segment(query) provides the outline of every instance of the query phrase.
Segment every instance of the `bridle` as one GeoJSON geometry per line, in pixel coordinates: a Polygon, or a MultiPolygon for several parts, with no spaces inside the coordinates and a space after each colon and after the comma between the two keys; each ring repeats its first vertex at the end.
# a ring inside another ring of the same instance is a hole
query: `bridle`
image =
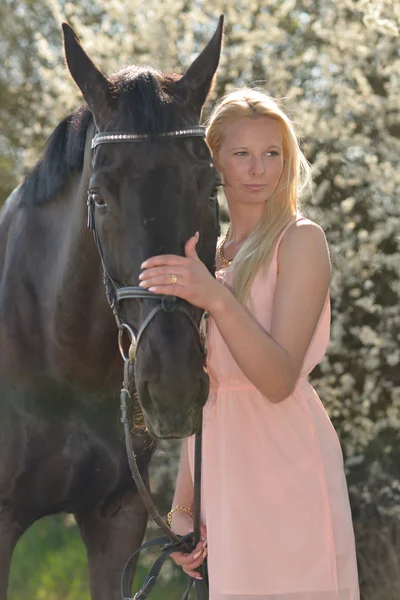
{"type": "MultiPolygon", "coordinates": [[[[95,203],[89,190],[87,199],[88,213],[87,227],[93,232],[95,242],[103,268],[104,283],[108,302],[114,314],[119,332],[118,339],[120,352],[123,360],[127,359],[123,349],[122,341],[124,330],[129,333],[131,345],[129,358],[134,359],[140,341],[146,328],[159,311],[172,312],[179,310],[185,314],[196,331],[201,349],[204,355],[204,345],[199,326],[186,303],[174,296],[167,296],[150,292],[138,286],[123,286],[113,279],[109,273],[105,264],[104,257],[95,221],[95,203]],[[150,312],[135,334],[131,327],[125,321],[121,304],[126,299],[145,299],[158,300],[159,302],[150,312]]],[[[92,140],[92,150],[101,144],[120,143],[135,143],[161,138],[172,139],[194,137],[205,137],[205,128],[201,126],[194,126],[184,129],[156,134],[110,133],[97,133],[92,140]]]]}
{"type": "MultiPolygon", "coordinates": [[[[160,556],[149,572],[140,591],[135,594],[134,599],[143,600],[148,596],[167,557],[174,551],[190,552],[200,539],[201,489],[201,455],[202,433],[202,413],[200,414],[199,425],[195,439],[194,490],[194,508],[193,513],[194,533],[183,537],[176,535],[160,516],[141,477],[132,445],[130,425],[127,416],[127,404],[132,392],[132,378],[133,365],[139,344],[147,327],[160,311],[169,313],[179,310],[186,315],[196,332],[205,362],[206,354],[206,336],[202,332],[207,328],[203,326],[209,314],[204,313],[198,325],[188,305],[176,297],[153,293],[138,286],[122,286],[110,275],[107,269],[96,224],[94,199],[88,189],[87,203],[88,211],[87,227],[92,231],[103,269],[103,276],[107,299],[115,317],[118,330],[118,343],[120,352],[124,362],[124,375],[120,398],[121,402],[121,419],[124,429],[128,461],[136,486],[149,513],[165,535],[142,545],[130,558],[124,568],[121,585],[122,599],[130,600],[130,571],[138,553],[148,545],[163,544],[160,556]],[[136,334],[125,320],[121,303],[127,299],[149,299],[158,301],[141,324],[136,334]],[[128,357],[123,348],[123,332],[128,331],[131,343],[128,357]]],[[[119,143],[131,143],[144,142],[160,138],[169,139],[197,137],[205,138],[205,128],[201,126],[192,126],[184,129],[155,134],[113,133],[98,133],[93,137],[92,144],[93,152],[100,144],[119,143]]],[[[194,582],[199,600],[208,600],[207,572],[204,568],[200,569],[204,580],[190,578],[184,599],[188,597],[191,588],[194,582]]],[[[219,217],[217,204],[217,218],[219,217]]]]}

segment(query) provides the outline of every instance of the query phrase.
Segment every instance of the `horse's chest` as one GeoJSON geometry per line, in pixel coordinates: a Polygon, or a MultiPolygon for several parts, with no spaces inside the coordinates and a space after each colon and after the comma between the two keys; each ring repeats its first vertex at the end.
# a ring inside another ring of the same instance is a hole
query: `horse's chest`
{"type": "Polygon", "coordinates": [[[26,514],[27,510],[35,514],[46,514],[59,511],[78,512],[86,507],[107,502],[108,498],[132,488],[132,481],[130,476],[122,437],[116,411],[115,418],[109,419],[107,428],[99,416],[94,415],[92,420],[88,414],[83,416],[78,413],[50,415],[18,411],[8,420],[16,435],[9,459],[13,466],[3,478],[0,484],[1,495],[9,494],[12,503],[20,514],[26,514]]]}

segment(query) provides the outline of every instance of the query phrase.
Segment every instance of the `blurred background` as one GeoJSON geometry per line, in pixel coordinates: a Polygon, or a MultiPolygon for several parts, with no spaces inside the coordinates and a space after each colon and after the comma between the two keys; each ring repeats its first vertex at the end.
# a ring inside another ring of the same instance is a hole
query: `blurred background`
{"type": "MultiPolygon", "coordinates": [[[[226,16],[225,43],[216,86],[205,110],[205,118],[218,97],[238,86],[249,85],[262,88],[283,101],[302,138],[302,147],[314,170],[314,198],[304,201],[304,213],[324,228],[330,247],[333,269],[331,284],[332,314],[331,342],[323,362],[312,372],[311,381],[323,401],[338,432],[343,449],[354,520],[363,600],[398,600],[400,596],[400,200],[400,0],[145,0],[82,0],[78,2],[59,0],[0,0],[0,205],[40,156],[46,138],[62,118],[81,101],[64,64],[60,23],[65,19],[75,28],[86,50],[106,75],[130,64],[148,64],[161,70],[183,72],[214,32],[220,12],[226,16]]],[[[37,522],[19,542],[14,556],[9,600],[85,600],[89,600],[85,552],[72,516],[62,515],[37,522]]],[[[180,443],[161,443],[152,465],[152,486],[162,514],[169,511],[180,443]]],[[[154,598],[177,598],[184,581],[170,560],[154,598]]],[[[143,575],[151,558],[144,558],[139,568],[139,579],[143,575]]]]}

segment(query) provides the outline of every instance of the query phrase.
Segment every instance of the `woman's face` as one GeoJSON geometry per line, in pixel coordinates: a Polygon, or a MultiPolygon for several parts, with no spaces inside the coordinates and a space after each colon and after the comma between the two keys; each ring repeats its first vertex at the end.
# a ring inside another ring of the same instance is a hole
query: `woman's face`
{"type": "Polygon", "coordinates": [[[226,197],[231,202],[250,204],[265,203],[272,195],[276,188],[282,173],[284,164],[282,145],[282,124],[277,120],[266,116],[255,118],[242,118],[229,124],[224,131],[222,138],[222,143],[217,159],[217,164],[222,175],[226,197]]]}

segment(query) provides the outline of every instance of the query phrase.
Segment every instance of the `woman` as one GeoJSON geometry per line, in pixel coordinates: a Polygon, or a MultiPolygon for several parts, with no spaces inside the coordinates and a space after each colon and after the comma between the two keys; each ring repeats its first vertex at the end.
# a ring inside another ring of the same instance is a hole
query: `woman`
{"type": "MultiPolygon", "coordinates": [[[[190,576],[199,576],[195,570],[208,555],[211,600],[359,600],[354,537],[342,455],[337,435],[319,398],[308,380],[308,375],[323,358],[329,341],[330,313],[329,287],[330,257],[323,229],[299,213],[299,195],[305,184],[310,183],[310,169],[298,145],[293,125],[274,100],[260,92],[244,88],[226,96],[212,112],[207,130],[207,141],[222,177],[230,215],[230,227],[217,252],[217,271],[215,280],[198,258],[195,250],[198,234],[188,240],[184,257],[170,256],[153,257],[143,263],[142,286],[158,293],[173,294],[209,311],[208,365],[210,392],[204,411],[203,442],[202,513],[204,539],[191,554],[175,553],[173,558],[190,576]]],[[[192,531],[194,437],[184,441],[171,517],[173,530],[182,535],[192,531]]]]}

